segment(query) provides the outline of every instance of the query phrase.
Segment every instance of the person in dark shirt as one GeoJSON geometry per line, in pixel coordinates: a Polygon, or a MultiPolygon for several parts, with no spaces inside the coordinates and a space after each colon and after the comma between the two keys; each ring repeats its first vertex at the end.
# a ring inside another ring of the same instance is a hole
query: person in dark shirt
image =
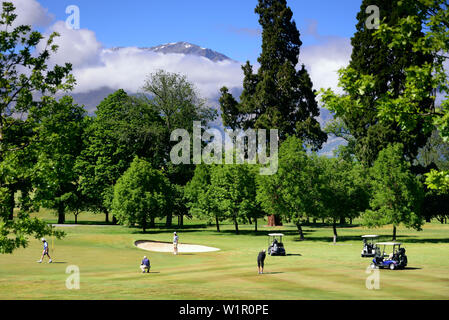
{"type": "Polygon", "coordinates": [[[145,255],[142,261],[140,267],[142,271],[142,273],[145,273],[145,270],[148,274],[151,267],[150,266],[150,262],[149,260],[145,255]]]}
{"type": "Polygon", "coordinates": [[[266,256],[266,250],[261,250],[263,251],[259,252],[257,259],[258,267],[258,272],[259,274],[263,274],[264,265],[264,261],[266,256]]]}

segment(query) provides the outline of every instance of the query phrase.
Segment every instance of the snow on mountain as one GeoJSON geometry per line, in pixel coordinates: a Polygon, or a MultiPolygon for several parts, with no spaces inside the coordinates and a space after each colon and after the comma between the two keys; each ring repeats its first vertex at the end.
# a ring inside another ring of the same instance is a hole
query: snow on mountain
{"type": "MultiPolygon", "coordinates": [[[[152,47],[140,47],[137,49],[145,51],[150,51],[163,54],[181,54],[199,56],[204,57],[214,62],[218,62],[227,60],[231,61],[233,60],[223,54],[207,48],[201,47],[197,45],[186,42],[177,42],[173,43],[169,43],[156,46],[152,47]]],[[[127,47],[115,47],[107,50],[116,51],[123,50],[127,47]]]]}

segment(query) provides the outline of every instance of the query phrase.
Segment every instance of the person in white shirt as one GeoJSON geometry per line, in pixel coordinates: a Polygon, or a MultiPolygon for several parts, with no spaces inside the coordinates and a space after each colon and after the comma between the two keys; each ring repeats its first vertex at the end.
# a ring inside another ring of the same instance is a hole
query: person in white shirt
{"type": "Polygon", "coordinates": [[[49,260],[49,263],[52,263],[52,260],[49,254],[49,251],[48,244],[45,238],[42,238],[41,240],[43,243],[43,250],[41,259],[38,261],[36,262],[41,263],[42,263],[44,256],[48,256],[49,260]]]}
{"type": "Polygon", "coordinates": [[[174,248],[174,254],[177,255],[178,253],[178,244],[179,238],[176,232],[174,232],[173,242],[174,248]]]}

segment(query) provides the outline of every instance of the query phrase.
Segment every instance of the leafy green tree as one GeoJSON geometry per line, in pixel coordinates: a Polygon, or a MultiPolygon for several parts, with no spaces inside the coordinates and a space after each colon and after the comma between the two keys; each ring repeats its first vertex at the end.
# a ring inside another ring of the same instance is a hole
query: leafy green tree
{"type": "Polygon", "coordinates": [[[421,212],[421,208],[423,196],[423,187],[418,178],[410,173],[410,164],[404,160],[402,153],[402,147],[399,143],[388,147],[380,152],[378,158],[373,165],[371,173],[372,196],[370,202],[370,209],[366,210],[362,215],[364,224],[370,227],[375,227],[389,224],[393,224],[393,240],[396,240],[396,227],[403,223],[407,227],[420,230],[423,223],[421,212]]]}
{"type": "MultiPolygon", "coordinates": [[[[421,14],[403,17],[394,25],[382,24],[374,37],[383,43],[387,43],[393,50],[400,50],[405,47],[409,47],[418,54],[431,56],[431,60],[424,64],[413,63],[404,71],[405,87],[401,94],[394,99],[387,97],[379,101],[379,116],[382,120],[393,119],[400,125],[410,131],[415,129],[418,124],[423,123],[427,132],[437,129],[446,141],[449,133],[447,124],[449,117],[447,111],[449,89],[447,71],[444,65],[448,58],[449,44],[449,13],[447,0],[419,0],[414,3],[419,7],[421,14]],[[409,34],[418,32],[416,30],[426,30],[417,38],[410,38],[409,34]],[[423,101],[431,100],[432,104],[430,110],[423,101]],[[440,94],[441,101],[438,101],[437,94],[440,94]]],[[[364,85],[363,81],[357,85],[364,85]]]]}
{"type": "MultiPolygon", "coordinates": [[[[220,106],[222,113],[223,124],[234,129],[278,129],[280,142],[284,141],[288,135],[295,135],[310,146],[314,150],[320,149],[323,143],[327,141],[327,135],[321,130],[320,125],[316,118],[320,115],[312,82],[307,71],[303,65],[297,70],[301,45],[300,34],[293,18],[293,14],[286,0],[259,0],[255,12],[259,17],[259,23],[262,28],[262,52],[258,59],[260,66],[257,73],[253,73],[253,67],[248,60],[242,68],[244,74],[243,89],[239,102],[230,94],[228,88],[224,87],[221,90],[220,106]]],[[[275,215],[270,218],[277,224],[281,223],[279,217],[275,215]]]]}
{"type": "Polygon", "coordinates": [[[131,226],[138,224],[142,228],[144,233],[150,227],[154,227],[156,218],[165,216],[170,207],[170,183],[160,170],[154,169],[150,163],[142,159],[136,157],[131,164],[129,168],[117,182],[114,188],[114,197],[112,203],[112,212],[120,224],[131,226]]]}
{"type": "Polygon", "coordinates": [[[222,88],[220,102],[224,125],[233,128],[250,129],[278,129],[281,142],[289,135],[295,135],[311,145],[315,149],[319,149],[327,139],[327,135],[323,132],[315,118],[319,116],[319,110],[310,78],[304,65],[296,70],[301,45],[300,34],[292,17],[294,15],[285,0],[259,0],[255,11],[259,16],[259,22],[262,27],[262,52],[258,60],[260,67],[255,75],[249,61],[242,68],[244,73],[243,90],[238,103],[232,96],[226,87],[222,88]]]}
{"type": "MultiPolygon", "coordinates": [[[[0,253],[11,253],[18,248],[27,246],[29,236],[39,237],[52,234],[52,229],[43,222],[37,219],[31,219],[27,213],[30,202],[29,193],[30,189],[32,158],[33,153],[29,150],[25,151],[37,138],[33,131],[33,119],[32,114],[47,106],[50,97],[60,90],[70,90],[75,82],[71,73],[71,64],[57,65],[50,69],[47,63],[52,53],[56,52],[57,46],[52,43],[58,34],[54,33],[49,36],[43,50],[39,52],[35,49],[44,39],[43,35],[29,26],[22,25],[12,27],[17,17],[14,5],[10,2],[2,2],[2,10],[0,18],[0,75],[0,125],[0,249],[0,253]],[[21,190],[23,195],[20,212],[14,220],[12,214],[15,205],[14,200],[14,192],[21,190]],[[18,165],[12,169],[14,163],[18,165]]],[[[64,234],[59,232],[55,234],[59,237],[64,234]]]]}
{"type": "Polygon", "coordinates": [[[322,196],[323,208],[321,215],[331,222],[333,229],[333,243],[335,244],[337,240],[337,222],[344,223],[345,219],[354,219],[362,212],[369,208],[369,193],[367,183],[366,174],[367,170],[360,165],[340,158],[334,158],[320,157],[318,160],[318,165],[322,166],[322,176],[319,183],[321,183],[320,190],[322,196]]]}
{"type": "Polygon", "coordinates": [[[236,235],[239,233],[238,224],[247,222],[249,217],[254,217],[258,207],[256,203],[255,168],[247,164],[239,165],[216,165],[212,166],[210,175],[211,185],[208,196],[211,197],[213,205],[221,217],[230,220],[234,223],[236,235]]]}
{"type": "Polygon", "coordinates": [[[449,192],[444,192],[440,190],[429,190],[425,195],[422,206],[423,210],[422,214],[425,218],[427,222],[431,222],[432,218],[436,218],[438,220],[442,223],[446,222],[449,215],[449,192]]]}
{"type": "Polygon", "coordinates": [[[443,171],[444,170],[449,170],[449,142],[445,142],[438,131],[434,130],[428,140],[426,145],[419,150],[419,155],[417,159],[421,166],[427,168],[431,168],[443,171]]]}
{"type": "Polygon", "coordinates": [[[58,216],[58,223],[62,224],[65,223],[65,213],[69,203],[73,203],[77,196],[78,175],[74,168],[77,158],[80,154],[83,147],[83,142],[82,138],[87,124],[85,120],[86,112],[83,108],[73,103],[73,97],[66,96],[50,104],[38,114],[35,114],[36,120],[39,123],[36,129],[40,138],[36,144],[36,148],[38,153],[36,163],[34,168],[35,172],[33,183],[35,190],[34,200],[38,203],[45,207],[57,210],[58,216]]]}
{"type": "Polygon", "coordinates": [[[337,147],[334,151],[334,155],[347,161],[352,162],[354,159],[356,152],[356,145],[357,141],[352,135],[349,129],[343,120],[339,118],[335,118],[327,123],[324,130],[328,135],[332,135],[339,138],[344,139],[347,145],[341,145],[337,147]]]}
{"type": "Polygon", "coordinates": [[[164,151],[162,146],[164,142],[163,123],[157,113],[139,100],[130,96],[123,90],[119,90],[104,99],[97,107],[96,116],[92,118],[84,136],[84,148],[76,164],[76,170],[80,176],[79,189],[82,195],[87,198],[91,211],[104,213],[108,223],[113,195],[113,188],[119,178],[128,168],[135,156],[149,160],[155,168],[161,168],[164,162],[164,151]]]}
{"type": "Polygon", "coordinates": [[[211,171],[213,166],[211,165],[200,164],[196,166],[193,178],[189,181],[185,187],[185,198],[187,202],[187,206],[191,215],[195,216],[215,222],[217,232],[220,232],[220,222],[224,220],[224,216],[219,210],[213,196],[215,192],[214,188],[211,184],[211,171]]]}
{"type": "MultiPolygon", "coordinates": [[[[357,31],[351,41],[353,50],[349,66],[340,71],[340,85],[346,92],[342,95],[336,95],[330,90],[323,91],[322,101],[325,107],[334,112],[338,118],[342,119],[351,134],[356,140],[355,153],[358,160],[368,166],[372,165],[381,150],[391,143],[402,143],[404,147],[404,154],[411,163],[416,159],[419,148],[425,145],[430,134],[427,124],[423,121],[417,121],[412,129],[406,130],[397,119],[381,116],[384,102],[397,100],[407,89],[407,70],[413,66],[425,66],[432,62],[433,56],[423,51],[416,51],[413,44],[421,39],[424,34],[422,25],[407,31],[407,41],[404,45],[392,46],[389,42],[383,41],[376,36],[377,30],[368,26],[366,22],[370,15],[366,12],[367,6],[376,5],[380,10],[381,26],[397,26],[404,19],[416,19],[422,22],[423,14],[417,1],[363,0],[358,16],[357,31]]],[[[430,83],[422,82],[422,90],[428,94],[414,98],[421,108],[422,112],[430,112],[433,107],[433,102],[429,96],[433,93],[430,83]]]]}
{"type": "Polygon", "coordinates": [[[28,123],[11,128],[4,136],[4,144],[17,143],[17,139],[21,140],[20,144],[23,144],[23,148],[19,148],[12,152],[6,152],[0,162],[0,184],[5,190],[5,194],[9,194],[5,200],[0,202],[0,209],[4,217],[10,220],[14,220],[14,208],[19,207],[24,210],[29,210],[32,205],[30,196],[32,189],[32,185],[31,180],[34,172],[33,168],[36,160],[36,153],[30,145],[30,140],[35,138],[35,133],[33,129],[35,125],[28,121],[28,123]],[[18,194],[22,195],[16,203],[16,197],[14,197],[18,194]]]}
{"type": "MultiPolygon", "coordinates": [[[[194,121],[199,121],[203,127],[208,128],[209,122],[214,121],[217,115],[216,110],[208,106],[205,99],[201,97],[192,83],[183,75],[160,70],[149,75],[142,88],[141,101],[161,117],[163,123],[162,130],[163,135],[162,154],[163,167],[168,177],[172,183],[181,186],[185,186],[187,182],[191,180],[196,166],[187,164],[182,164],[174,165],[170,160],[170,152],[172,148],[176,143],[170,140],[171,133],[176,129],[185,129],[192,135],[194,121]]],[[[172,219],[172,215],[170,212],[167,217],[166,225],[171,227],[172,219]]]]}
{"type": "Polygon", "coordinates": [[[320,217],[323,210],[323,205],[320,179],[322,175],[322,168],[317,165],[317,158],[316,154],[308,156],[301,140],[294,136],[290,136],[281,145],[279,151],[279,165],[277,173],[271,176],[258,176],[257,199],[266,213],[276,213],[288,221],[292,221],[297,226],[301,241],[304,237],[302,227],[303,223],[309,218],[315,218],[320,217]]]}
{"type": "Polygon", "coordinates": [[[189,213],[187,205],[185,198],[185,188],[187,187],[181,185],[171,184],[171,198],[170,203],[171,207],[170,211],[173,215],[178,217],[178,226],[181,227],[184,225],[184,217],[186,216],[189,218],[193,217],[189,213]]]}

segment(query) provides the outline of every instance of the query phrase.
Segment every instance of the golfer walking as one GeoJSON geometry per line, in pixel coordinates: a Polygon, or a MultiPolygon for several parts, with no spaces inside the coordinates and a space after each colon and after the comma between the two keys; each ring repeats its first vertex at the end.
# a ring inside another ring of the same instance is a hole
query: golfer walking
{"type": "Polygon", "coordinates": [[[178,253],[178,246],[179,238],[176,232],[174,232],[173,242],[174,250],[174,255],[177,255],[178,253]]]}
{"type": "Polygon", "coordinates": [[[264,265],[264,261],[266,257],[266,250],[261,250],[263,251],[259,252],[257,259],[258,267],[258,272],[259,274],[263,274],[264,265]]]}
{"type": "Polygon", "coordinates": [[[48,256],[49,260],[49,263],[52,263],[52,260],[49,254],[49,251],[48,244],[45,238],[42,238],[41,240],[43,243],[43,250],[41,258],[38,262],[37,260],[38,263],[42,263],[44,256],[48,256]]]}

